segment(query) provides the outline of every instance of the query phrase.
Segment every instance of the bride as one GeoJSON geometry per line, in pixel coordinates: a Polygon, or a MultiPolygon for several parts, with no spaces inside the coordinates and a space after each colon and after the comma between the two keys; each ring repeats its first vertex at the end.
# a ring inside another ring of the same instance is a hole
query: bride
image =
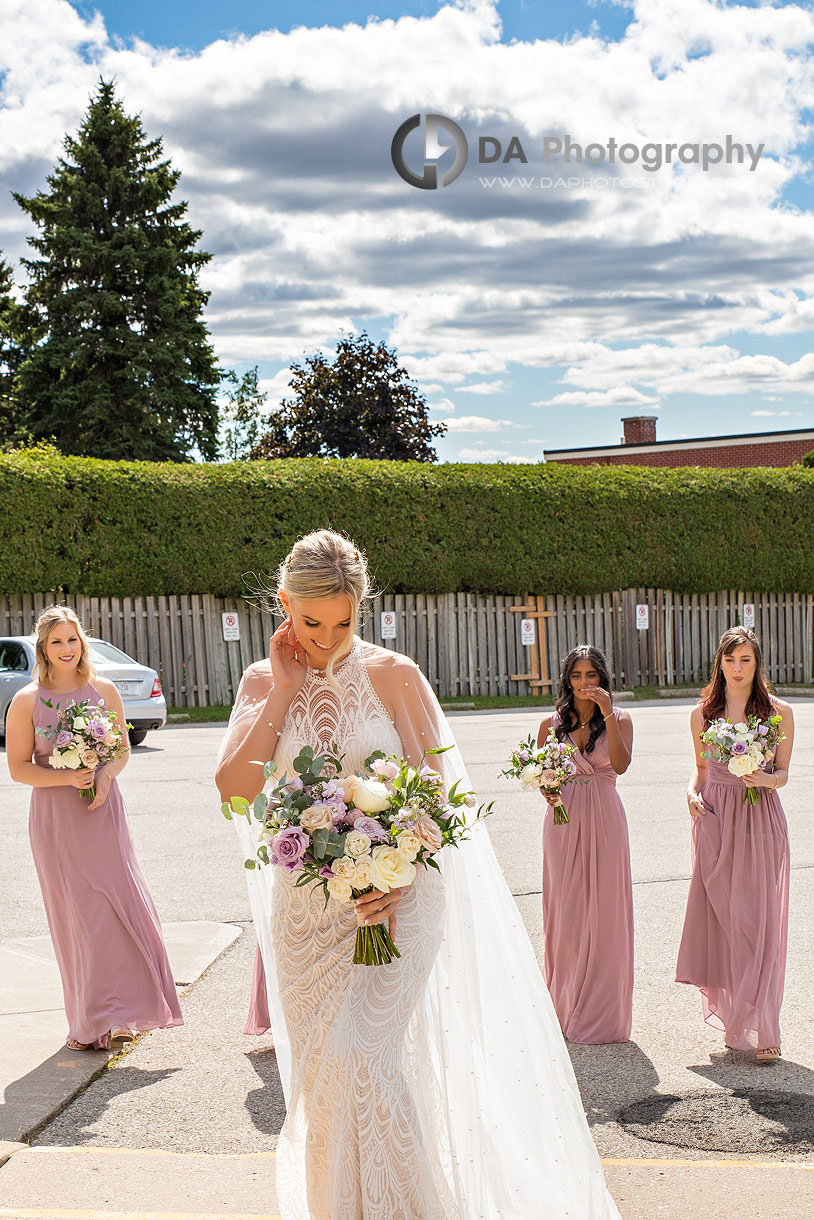
{"type": "MultiPolygon", "coordinates": [[[[263,962],[277,1058],[288,1110],[277,1146],[277,1191],[282,1220],[618,1220],[585,1119],[569,1057],[527,934],[482,825],[458,848],[440,853],[441,873],[424,869],[407,890],[366,894],[353,906],[324,900],[321,889],[294,886],[292,876],[272,866],[253,876],[252,905],[263,962]],[[352,965],[356,924],[387,921],[402,955],[387,966],[352,965]]],[[[280,777],[306,743],[323,752],[336,743],[350,773],[376,748],[419,764],[426,748],[453,746],[431,762],[443,772],[446,787],[466,778],[459,752],[432,690],[411,659],[361,640],[354,632],[369,587],[365,559],[350,540],[324,529],[299,540],[279,569],[277,594],[287,618],[271,639],[270,659],[250,665],[243,677],[217,767],[217,784],[224,801],[238,795],[252,800],[263,788],[263,763],[273,757],[280,777]]],[[[246,854],[254,856],[256,824],[236,818],[246,854]]]]}

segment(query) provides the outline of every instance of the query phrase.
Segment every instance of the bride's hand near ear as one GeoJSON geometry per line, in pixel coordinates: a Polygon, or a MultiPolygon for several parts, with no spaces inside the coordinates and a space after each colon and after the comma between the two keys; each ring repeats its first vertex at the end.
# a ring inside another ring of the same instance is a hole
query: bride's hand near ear
{"type": "Polygon", "coordinates": [[[269,653],[275,690],[288,692],[292,698],[301,688],[307,675],[308,666],[305,651],[295,635],[292,620],[288,617],[271,638],[269,653]]]}

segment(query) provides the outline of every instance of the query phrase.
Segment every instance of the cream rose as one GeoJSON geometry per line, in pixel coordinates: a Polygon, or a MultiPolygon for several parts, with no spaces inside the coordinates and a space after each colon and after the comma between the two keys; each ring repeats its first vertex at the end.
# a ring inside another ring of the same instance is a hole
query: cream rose
{"type": "Polygon", "coordinates": [[[327,880],[327,888],[330,895],[337,900],[343,902],[350,902],[352,895],[352,887],[351,883],[347,878],[340,876],[333,876],[327,880]]]}
{"type": "Polygon", "coordinates": [[[369,852],[372,840],[363,832],[357,830],[353,830],[347,833],[345,841],[345,851],[346,855],[356,858],[364,856],[369,852]]]}
{"type": "Polygon", "coordinates": [[[437,824],[430,816],[425,814],[418,820],[417,827],[417,833],[422,845],[431,853],[438,851],[442,844],[442,832],[440,828],[437,824]]]}
{"type": "Polygon", "coordinates": [[[80,755],[82,764],[83,766],[94,770],[99,764],[99,758],[95,751],[91,749],[86,749],[80,755]]]}
{"type": "Polygon", "coordinates": [[[351,856],[343,856],[335,859],[331,865],[331,869],[335,876],[350,880],[354,878],[356,870],[356,862],[351,856]]]}
{"type": "Polygon", "coordinates": [[[421,840],[418,834],[408,830],[404,830],[398,835],[397,844],[397,849],[400,854],[406,857],[410,861],[414,860],[421,845],[421,840]]]}
{"type": "Polygon", "coordinates": [[[366,814],[374,814],[386,810],[391,805],[391,799],[386,787],[380,780],[364,779],[357,782],[353,795],[353,802],[356,807],[366,814]]]}
{"type": "Polygon", "coordinates": [[[112,728],[107,730],[103,742],[106,746],[111,747],[117,744],[118,739],[116,732],[112,728]]]}
{"type": "Polygon", "coordinates": [[[519,776],[521,783],[524,787],[538,787],[540,776],[542,775],[543,769],[541,765],[537,763],[529,763],[521,769],[519,776]]]}
{"type": "Polygon", "coordinates": [[[69,749],[61,754],[62,766],[71,769],[80,769],[82,764],[79,752],[75,749],[69,749]]]}
{"type": "Polygon", "coordinates": [[[356,859],[355,871],[353,881],[354,887],[358,890],[363,890],[369,887],[372,883],[372,859],[370,855],[365,855],[356,859]]]}
{"type": "Polygon", "coordinates": [[[752,774],[757,768],[753,759],[747,754],[731,757],[728,763],[728,770],[735,776],[742,777],[748,774],[752,774]]]}
{"type": "Polygon", "coordinates": [[[302,812],[300,819],[300,826],[309,833],[319,829],[332,828],[332,809],[331,805],[317,803],[302,812]]]}
{"type": "Polygon", "coordinates": [[[376,888],[385,893],[394,888],[401,888],[412,883],[416,874],[415,865],[411,862],[393,846],[387,845],[379,845],[373,849],[371,868],[371,882],[376,888]]]}
{"type": "Polygon", "coordinates": [[[74,730],[81,731],[88,727],[88,720],[82,716],[78,716],[73,719],[72,726],[74,730]]]}

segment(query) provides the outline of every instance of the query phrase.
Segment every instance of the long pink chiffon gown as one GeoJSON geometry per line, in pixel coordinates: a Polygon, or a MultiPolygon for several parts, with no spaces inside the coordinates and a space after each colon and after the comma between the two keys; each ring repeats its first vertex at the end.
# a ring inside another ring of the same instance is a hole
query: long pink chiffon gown
{"type": "Polygon", "coordinates": [[[709,777],[700,792],[710,810],[692,820],[692,872],[675,980],[700,987],[705,1022],[725,1033],[725,1041],[731,1048],[747,1050],[781,1045],[779,1017],[783,995],[788,927],[789,839],[785,815],[777,793],[760,788],[761,800],[754,807],[743,801],[744,782],[729,772],[725,763],[709,761],[709,777]]]}
{"type": "MultiPolygon", "coordinates": [[[[121,794],[114,778],[106,802],[92,812],[75,787],[32,788],[29,824],[30,839],[63,988],[70,1037],[100,1049],[107,1046],[107,1031],[121,1027],[140,1031],[184,1024],[156,910],[136,856],[121,794]]],[[[56,694],[40,686],[33,720],[35,727],[55,728],[58,702],[89,700],[96,702],[102,697],[90,683],[73,692],[56,694]],[[50,699],[54,708],[46,708],[43,699],[50,699]]],[[[47,768],[53,742],[35,733],[35,764],[47,768]]]]}
{"type": "Polygon", "coordinates": [[[578,750],[573,759],[579,778],[589,782],[568,784],[562,794],[569,820],[567,825],[555,825],[553,808],[547,810],[543,834],[543,918],[545,942],[544,974],[564,1036],[571,1042],[586,1044],[624,1042],[630,1039],[632,1023],[633,966],[633,905],[628,830],[624,808],[616,790],[616,774],[610,762],[607,734],[603,733],[587,756],[578,750]]]}

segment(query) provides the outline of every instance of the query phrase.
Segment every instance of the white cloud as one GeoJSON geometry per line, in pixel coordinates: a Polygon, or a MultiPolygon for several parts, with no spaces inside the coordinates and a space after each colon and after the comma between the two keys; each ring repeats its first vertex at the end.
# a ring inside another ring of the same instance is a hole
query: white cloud
{"type": "Polygon", "coordinates": [[[470,393],[480,395],[491,395],[506,392],[506,388],[504,383],[500,381],[494,381],[490,382],[482,382],[458,387],[458,392],[465,393],[470,393]]]}
{"type": "MultiPolygon", "coordinates": [[[[441,403],[450,392],[502,393],[509,365],[564,368],[563,390],[536,405],[650,408],[671,394],[735,397],[754,391],[814,391],[814,355],[793,359],[774,342],[814,327],[814,214],[789,204],[784,194],[805,172],[806,113],[814,104],[814,13],[802,4],[749,6],[702,0],[632,0],[634,22],[617,42],[593,34],[569,40],[500,44],[498,5],[484,0],[442,6],[434,15],[217,40],[197,54],[111,41],[98,14],[86,18],[64,0],[5,0],[0,26],[0,167],[6,187],[30,194],[40,188],[60,151],[65,131],[75,131],[100,75],[114,78],[128,113],[139,113],[149,136],[163,135],[166,154],[183,173],[180,191],[213,259],[201,277],[211,296],[206,316],[222,363],[298,360],[369,318],[394,318],[388,337],[411,376],[434,398],[433,417],[455,414],[441,403]],[[569,132],[575,141],[716,142],[727,136],[767,147],[756,171],[725,164],[706,173],[693,165],[651,174],[629,166],[636,189],[495,191],[481,189],[475,163],[444,192],[413,191],[394,174],[387,151],[397,123],[430,104],[458,118],[469,135],[471,160],[478,133],[518,132],[538,160],[542,134],[569,132]],[[754,337],[745,356],[731,337],[745,332],[754,337]]],[[[0,249],[12,262],[25,253],[29,222],[6,192],[0,199],[0,249]]],[[[286,391],[275,377],[271,396],[286,391]]]]}
{"type": "Polygon", "coordinates": [[[761,417],[791,416],[793,412],[787,411],[755,410],[751,412],[751,416],[761,417]]]}
{"type": "Polygon", "coordinates": [[[497,419],[475,415],[470,415],[444,420],[449,432],[493,432],[502,430],[506,428],[520,428],[529,427],[529,425],[520,424],[508,419],[497,419]]]}

